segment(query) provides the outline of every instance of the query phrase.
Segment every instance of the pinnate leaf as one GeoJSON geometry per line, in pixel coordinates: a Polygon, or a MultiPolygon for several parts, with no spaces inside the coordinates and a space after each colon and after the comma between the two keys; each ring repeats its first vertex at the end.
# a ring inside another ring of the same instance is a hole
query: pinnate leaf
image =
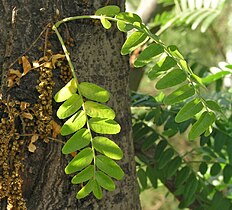
{"type": "Polygon", "coordinates": [[[82,183],[91,179],[94,175],[94,166],[92,165],[87,166],[84,170],[83,170],[73,177],[71,181],[73,185],[74,184],[77,184],[82,183]]]}
{"type": "Polygon", "coordinates": [[[193,125],[190,131],[188,136],[190,140],[193,140],[198,137],[207,130],[209,126],[210,126],[215,122],[216,118],[215,114],[213,112],[209,112],[205,111],[200,117],[193,125]]]}
{"type": "Polygon", "coordinates": [[[89,124],[91,129],[92,130],[97,133],[104,134],[115,134],[119,133],[121,128],[119,124],[115,121],[110,119],[104,118],[92,118],[89,120],[89,124]]]}
{"type": "Polygon", "coordinates": [[[80,95],[79,97],[79,95],[75,93],[62,104],[57,111],[57,115],[60,119],[64,119],[70,116],[80,109],[80,108],[82,105],[83,101],[81,97],[80,95]]]}
{"type": "Polygon", "coordinates": [[[121,149],[120,149],[118,145],[109,139],[105,137],[103,137],[97,136],[96,138],[95,136],[92,142],[94,148],[99,152],[103,154],[112,159],[118,160],[122,159],[123,155],[123,153],[121,149]]]}
{"type": "Polygon", "coordinates": [[[89,132],[86,128],[82,128],[73,135],[65,144],[62,149],[62,153],[64,154],[68,154],[81,149],[88,145],[90,143],[91,137],[91,136],[89,132]]]}
{"type": "Polygon", "coordinates": [[[68,135],[75,132],[76,131],[80,129],[85,125],[86,121],[86,116],[84,111],[82,110],[81,110],[75,114],[65,122],[61,129],[61,135],[68,135]]]}
{"type": "Polygon", "coordinates": [[[103,118],[114,119],[115,117],[115,112],[108,106],[98,103],[91,101],[87,101],[84,103],[86,114],[91,117],[96,117],[103,118]]]}
{"type": "Polygon", "coordinates": [[[145,43],[148,39],[147,35],[146,34],[142,32],[136,31],[137,32],[133,32],[127,39],[123,45],[121,50],[121,54],[124,55],[128,54],[133,51],[140,46],[145,43]]]}
{"type": "Polygon", "coordinates": [[[82,150],[72,159],[70,163],[66,166],[65,171],[66,174],[70,174],[81,170],[87,166],[92,162],[93,158],[93,153],[92,149],[88,147],[82,150]]]}
{"type": "Polygon", "coordinates": [[[115,184],[111,178],[104,173],[100,171],[97,171],[95,175],[96,179],[96,180],[100,186],[109,191],[111,191],[115,190],[115,184]]]}
{"type": "Polygon", "coordinates": [[[118,180],[121,180],[123,178],[124,174],[124,173],[120,167],[116,162],[111,159],[107,157],[102,155],[98,155],[96,158],[96,166],[102,171],[112,177],[118,180]]]}
{"type": "Polygon", "coordinates": [[[109,99],[110,95],[108,91],[101,87],[95,84],[86,82],[81,82],[79,86],[80,88],[81,94],[88,99],[93,100],[99,102],[107,102],[109,99]]]}
{"type": "Polygon", "coordinates": [[[76,93],[77,89],[77,85],[75,80],[74,78],[72,79],[61,89],[57,92],[54,98],[55,101],[58,102],[62,102],[66,100],[70,97],[75,93],[76,93]]]}

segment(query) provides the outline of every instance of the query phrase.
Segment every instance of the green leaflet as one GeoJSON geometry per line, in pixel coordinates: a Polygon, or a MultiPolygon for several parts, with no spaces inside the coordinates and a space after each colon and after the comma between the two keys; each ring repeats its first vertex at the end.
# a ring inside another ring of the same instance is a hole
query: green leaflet
{"type": "Polygon", "coordinates": [[[229,183],[230,179],[231,181],[232,173],[232,166],[228,164],[224,167],[223,172],[223,179],[224,183],[229,183]]]}
{"type": "Polygon", "coordinates": [[[216,118],[215,114],[213,112],[209,112],[205,111],[200,117],[197,121],[197,122],[194,123],[190,131],[188,136],[190,140],[193,140],[198,137],[207,130],[207,128],[213,124],[215,122],[216,118]]]}
{"type": "Polygon", "coordinates": [[[75,93],[76,94],[74,94],[70,97],[61,105],[57,111],[57,115],[60,119],[64,119],[72,115],[77,111],[79,110],[82,105],[83,101],[81,97],[80,95],[79,97],[79,95],[75,93]]]}
{"type": "Polygon", "coordinates": [[[84,103],[86,114],[91,117],[96,117],[103,118],[114,119],[115,117],[115,112],[109,107],[105,105],[90,101],[87,101],[84,103]]]}
{"type": "Polygon", "coordinates": [[[194,87],[189,84],[185,84],[187,85],[184,85],[180,87],[173,92],[167,96],[165,97],[164,102],[166,105],[170,105],[181,102],[182,101],[194,95],[195,94],[195,90],[194,87]]]}
{"type": "Polygon", "coordinates": [[[220,112],[221,110],[221,108],[217,102],[211,100],[207,100],[206,102],[206,106],[210,109],[214,111],[220,112]]]}
{"type": "Polygon", "coordinates": [[[116,19],[125,21],[132,24],[135,22],[143,23],[142,22],[142,20],[137,14],[128,12],[123,12],[119,13],[116,17],[116,19]]]}
{"type": "Polygon", "coordinates": [[[101,87],[95,84],[86,82],[81,82],[83,83],[80,83],[79,87],[82,95],[88,99],[93,100],[99,102],[107,102],[109,99],[110,95],[108,91],[101,87]]]}
{"type": "Polygon", "coordinates": [[[154,58],[155,57],[159,55],[164,52],[164,47],[159,44],[153,43],[151,44],[143,50],[136,60],[135,59],[134,66],[137,67],[142,67],[151,62],[154,58]]]}
{"type": "Polygon", "coordinates": [[[190,168],[187,166],[183,167],[180,171],[177,172],[175,183],[177,187],[178,187],[185,182],[188,178],[190,174],[190,168]]]}
{"type": "Polygon", "coordinates": [[[65,171],[66,174],[70,174],[81,170],[87,166],[92,162],[93,158],[93,152],[91,148],[89,147],[82,150],[72,159],[70,163],[66,166],[65,171]]]}
{"type": "Polygon", "coordinates": [[[163,152],[167,145],[167,141],[165,140],[161,140],[157,145],[155,149],[154,159],[158,160],[163,152]]]}
{"type": "Polygon", "coordinates": [[[121,49],[121,54],[124,55],[128,54],[143,44],[148,40],[148,38],[146,34],[142,32],[136,31],[137,32],[133,32],[127,39],[123,45],[121,49]]]}
{"type": "Polygon", "coordinates": [[[71,181],[73,185],[74,184],[77,184],[85,182],[91,179],[94,175],[94,166],[92,165],[87,166],[84,170],[83,170],[73,177],[71,181]]]}
{"type": "Polygon", "coordinates": [[[92,143],[94,148],[99,152],[103,154],[112,159],[118,160],[122,159],[123,155],[123,153],[121,149],[120,149],[118,145],[109,139],[105,137],[96,136],[98,137],[94,137],[92,143]]]}
{"type": "Polygon", "coordinates": [[[127,32],[133,29],[135,27],[131,24],[128,24],[123,21],[119,20],[117,22],[117,26],[119,30],[123,32],[127,32]]]}
{"type": "Polygon", "coordinates": [[[77,89],[77,85],[74,78],[70,80],[62,89],[57,92],[54,98],[55,101],[58,102],[62,102],[66,100],[70,97],[75,93],[76,93],[77,89]]]}
{"type": "Polygon", "coordinates": [[[219,72],[218,72],[214,74],[207,76],[203,78],[202,77],[202,82],[205,84],[209,84],[219,79],[220,79],[229,74],[231,74],[231,72],[229,71],[221,71],[219,72]]]}
{"type": "Polygon", "coordinates": [[[206,162],[201,162],[200,166],[199,167],[199,172],[203,175],[207,172],[208,168],[208,166],[206,162]]]}
{"type": "Polygon", "coordinates": [[[210,171],[211,176],[215,176],[219,174],[221,170],[221,165],[218,163],[214,163],[211,168],[210,171]]]}
{"type": "Polygon", "coordinates": [[[113,17],[119,13],[120,12],[120,8],[117,6],[113,5],[109,5],[98,9],[95,13],[95,15],[100,16],[100,15],[104,15],[109,17],[113,17]]]}
{"type": "Polygon", "coordinates": [[[73,133],[78,130],[82,128],[85,125],[86,121],[86,116],[84,111],[82,110],[80,110],[65,122],[61,129],[61,135],[67,135],[73,133]]]}
{"type": "Polygon", "coordinates": [[[203,105],[200,100],[200,99],[196,98],[198,99],[194,99],[189,102],[183,106],[176,116],[175,119],[176,122],[179,123],[185,121],[189,119],[198,113],[203,109],[203,105]]]}
{"type": "Polygon", "coordinates": [[[101,199],[102,197],[102,190],[97,181],[95,180],[94,179],[93,192],[94,196],[98,199],[101,199]]]}
{"type": "Polygon", "coordinates": [[[79,191],[78,192],[76,196],[77,199],[81,199],[87,196],[93,191],[94,185],[94,180],[92,179],[90,180],[89,180],[87,184],[79,191]]]}
{"type": "Polygon", "coordinates": [[[184,58],[180,52],[179,52],[178,48],[174,45],[169,45],[171,46],[167,46],[169,47],[167,48],[170,53],[175,57],[181,59],[185,60],[184,59],[184,58]]]}
{"type": "Polygon", "coordinates": [[[82,128],[73,135],[65,144],[62,149],[62,153],[64,154],[68,154],[81,149],[85,147],[90,143],[91,137],[90,133],[89,132],[86,128],[82,128]]]}
{"type": "Polygon", "coordinates": [[[105,18],[104,17],[103,15],[100,19],[101,22],[104,28],[107,29],[111,28],[111,22],[105,18]]]}
{"type": "Polygon", "coordinates": [[[167,178],[172,177],[176,172],[181,165],[182,161],[182,159],[178,156],[177,156],[171,160],[168,164],[167,167],[168,167],[167,170],[167,178]]]}
{"type": "Polygon", "coordinates": [[[156,172],[157,170],[156,169],[151,167],[152,166],[148,166],[146,170],[146,174],[150,181],[153,187],[153,188],[157,188],[158,186],[158,178],[156,172]]]}
{"type": "Polygon", "coordinates": [[[100,186],[109,191],[111,191],[115,190],[115,184],[111,178],[104,173],[100,171],[97,171],[95,175],[96,179],[96,180],[100,186]]]}
{"type": "Polygon", "coordinates": [[[159,89],[165,89],[179,84],[185,81],[187,77],[184,71],[180,69],[176,69],[172,70],[162,77],[156,84],[156,88],[159,89]]]}
{"type": "Polygon", "coordinates": [[[97,155],[96,158],[96,166],[102,171],[112,177],[118,180],[121,180],[123,178],[124,174],[124,173],[120,167],[116,162],[105,156],[101,155],[97,155]]]}
{"type": "Polygon", "coordinates": [[[89,124],[91,129],[92,130],[97,133],[104,134],[116,134],[120,132],[121,128],[119,124],[115,121],[110,119],[104,118],[92,118],[89,120],[89,124]]]}
{"type": "Polygon", "coordinates": [[[147,188],[147,176],[145,171],[141,168],[137,171],[137,176],[141,185],[143,190],[147,188]]]}
{"type": "Polygon", "coordinates": [[[177,63],[175,59],[169,56],[165,56],[167,57],[161,57],[161,58],[153,67],[148,73],[148,77],[152,80],[158,77],[162,72],[162,71],[166,71],[176,66],[177,63]]]}
{"type": "Polygon", "coordinates": [[[171,159],[174,154],[174,152],[172,148],[169,148],[162,153],[158,162],[158,168],[160,169],[164,168],[169,161],[171,161],[171,159]]]}

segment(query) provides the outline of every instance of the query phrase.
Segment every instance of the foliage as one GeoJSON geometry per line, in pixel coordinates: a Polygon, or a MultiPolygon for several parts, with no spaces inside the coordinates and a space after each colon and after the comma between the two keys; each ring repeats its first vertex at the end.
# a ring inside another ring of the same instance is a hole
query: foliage
{"type": "MultiPolygon", "coordinates": [[[[118,29],[123,32],[131,31],[131,34],[124,43],[121,50],[121,55],[127,55],[142,45],[146,46],[134,63],[135,67],[143,67],[156,61],[147,74],[151,80],[156,80],[156,89],[165,91],[155,98],[151,96],[133,93],[132,98],[133,128],[138,169],[137,173],[141,191],[150,187],[157,188],[159,179],[180,202],[179,208],[190,207],[196,209],[218,209],[219,205],[222,209],[230,209],[232,205],[228,198],[230,194],[223,194],[221,190],[229,187],[232,174],[231,162],[232,158],[230,138],[231,134],[225,129],[230,127],[230,121],[223,118],[223,111],[220,106],[215,100],[205,97],[208,84],[221,79],[224,75],[232,73],[230,66],[224,71],[201,78],[195,74],[188,63],[175,45],[166,46],[159,37],[151,32],[138,15],[126,12],[121,12],[117,6],[107,6],[97,10],[94,16],[77,16],[64,19],[56,23],[53,27],[62,45],[74,77],[64,88],[59,91],[55,97],[56,102],[64,102],[57,111],[58,117],[62,119],[70,117],[64,124],[61,130],[61,135],[67,135],[75,133],[67,142],[63,148],[62,153],[67,154],[80,150],[64,170],[67,174],[78,172],[72,179],[72,184],[85,183],[83,187],[77,194],[78,199],[86,197],[91,191],[99,200],[102,196],[101,187],[110,191],[115,189],[115,185],[111,177],[119,180],[123,178],[123,172],[114,160],[121,160],[122,152],[114,142],[103,136],[94,136],[100,134],[115,134],[120,132],[120,127],[114,119],[116,115],[111,108],[104,104],[109,98],[109,92],[103,88],[89,82],[78,83],[72,64],[62,39],[57,29],[64,22],[85,18],[99,19],[106,30],[112,27],[111,22],[116,22],[118,29]],[[178,133],[182,134],[188,132],[188,138],[192,141],[200,137],[200,146],[183,155],[175,147],[169,143],[168,139],[178,133]],[[212,183],[219,177],[223,177],[224,185],[217,188],[212,183]],[[197,154],[200,159],[187,161],[186,155],[197,154]],[[198,162],[199,172],[191,165],[198,162]],[[159,132],[157,128],[163,127],[163,131],[159,132]],[[223,143],[217,140],[222,139],[223,143]]],[[[186,17],[194,19],[192,9],[198,9],[204,14],[206,7],[205,3],[203,8],[193,6],[186,17]]],[[[204,29],[209,20],[202,18],[204,29]]]]}

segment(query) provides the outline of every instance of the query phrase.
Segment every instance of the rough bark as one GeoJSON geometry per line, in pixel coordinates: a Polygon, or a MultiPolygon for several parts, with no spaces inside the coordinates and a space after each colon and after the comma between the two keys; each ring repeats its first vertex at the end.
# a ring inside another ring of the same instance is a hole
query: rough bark
{"type": "MultiPolygon", "coordinates": [[[[124,158],[119,163],[122,167],[126,175],[122,181],[117,182],[117,187],[116,191],[104,193],[104,198],[99,201],[95,199],[91,196],[78,202],[74,197],[79,187],[70,185],[70,177],[64,174],[64,169],[70,157],[61,154],[62,145],[58,143],[54,142],[45,143],[41,140],[36,142],[37,150],[33,153],[25,152],[25,170],[23,173],[23,191],[28,210],[52,210],[95,209],[136,210],[140,209],[138,191],[136,181],[134,155],[131,131],[130,107],[128,82],[129,78],[129,74],[128,57],[120,57],[120,48],[124,42],[125,36],[117,30],[114,25],[111,30],[106,31],[100,26],[98,22],[88,21],[76,21],[63,25],[60,29],[64,37],[68,34],[75,40],[75,46],[70,49],[72,58],[80,81],[86,81],[93,82],[106,88],[111,92],[111,99],[109,103],[117,113],[117,121],[121,124],[122,130],[118,135],[111,137],[117,142],[124,152],[124,158]]],[[[70,16],[86,14],[93,14],[96,9],[105,5],[106,1],[96,0],[92,1],[78,0],[71,1],[53,0],[34,1],[30,0],[9,1],[0,0],[0,57],[1,79],[1,87],[3,98],[10,94],[12,98],[22,101],[26,101],[32,103],[36,102],[38,95],[35,87],[38,75],[34,73],[29,74],[23,78],[22,85],[9,91],[6,91],[6,79],[8,68],[18,57],[28,49],[44,28],[48,23],[57,21],[54,17],[58,8],[60,18],[70,16]]],[[[38,48],[43,40],[39,40],[27,54],[31,60],[40,58],[41,54],[38,48]]],[[[123,10],[125,1],[113,0],[106,3],[119,5],[123,10]]],[[[60,88],[62,83],[55,74],[54,78],[56,83],[54,92],[60,88]]],[[[61,48],[54,34],[51,40],[56,49],[61,48]]],[[[4,208],[3,200],[0,207],[4,208]]]]}

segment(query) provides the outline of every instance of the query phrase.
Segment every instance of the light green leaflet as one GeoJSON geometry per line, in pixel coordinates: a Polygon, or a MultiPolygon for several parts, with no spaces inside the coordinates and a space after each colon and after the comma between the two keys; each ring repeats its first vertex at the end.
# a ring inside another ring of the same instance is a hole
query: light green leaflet
{"type": "Polygon", "coordinates": [[[100,20],[102,24],[105,29],[110,29],[111,27],[111,22],[109,22],[106,18],[105,19],[103,15],[100,19],[100,20]]]}
{"type": "Polygon", "coordinates": [[[100,16],[100,15],[104,15],[109,17],[113,17],[119,13],[120,12],[120,8],[118,6],[110,5],[108,6],[106,6],[97,10],[95,13],[95,15],[100,16]]]}
{"type": "Polygon", "coordinates": [[[135,32],[134,32],[128,37],[126,41],[123,45],[121,50],[121,54],[124,55],[128,54],[143,44],[148,40],[148,38],[146,34],[142,32],[137,31],[135,32]]]}
{"type": "Polygon", "coordinates": [[[115,190],[115,185],[112,179],[104,173],[100,171],[97,171],[95,177],[96,175],[96,180],[99,184],[102,187],[107,190],[111,191],[115,190]]]}
{"type": "Polygon", "coordinates": [[[185,121],[189,119],[198,113],[203,109],[203,105],[200,100],[201,99],[193,99],[193,100],[184,105],[178,113],[175,118],[175,121],[179,123],[185,121]]]}
{"type": "Polygon", "coordinates": [[[93,179],[94,173],[94,166],[92,165],[87,166],[84,170],[83,170],[73,177],[71,181],[73,184],[77,184],[85,182],[91,179],[92,177],[93,179]]]}
{"type": "Polygon", "coordinates": [[[62,102],[66,100],[70,97],[75,93],[76,93],[77,89],[77,85],[74,78],[70,80],[62,89],[57,92],[54,98],[55,101],[58,102],[62,102]]]}
{"type": "Polygon", "coordinates": [[[93,192],[94,196],[98,199],[101,199],[103,195],[102,194],[102,190],[97,181],[95,179],[94,181],[93,192]]]}
{"type": "Polygon", "coordinates": [[[64,154],[68,154],[76,151],[81,149],[85,147],[89,144],[91,140],[91,136],[89,132],[86,128],[82,128],[73,135],[65,144],[62,149],[62,153],[64,154]]]}
{"type": "Polygon", "coordinates": [[[114,119],[115,117],[115,112],[109,107],[105,105],[91,101],[87,101],[84,103],[86,114],[91,117],[96,117],[103,118],[114,119]]]}
{"type": "Polygon", "coordinates": [[[92,162],[93,158],[93,152],[91,148],[89,147],[82,150],[74,157],[70,163],[66,166],[65,171],[66,174],[70,174],[81,170],[87,166],[92,162]]]}
{"type": "Polygon", "coordinates": [[[156,84],[156,88],[159,89],[165,89],[179,84],[185,81],[187,77],[184,71],[180,69],[176,69],[172,70],[162,77],[156,84]]]}
{"type": "Polygon", "coordinates": [[[85,112],[82,110],[80,110],[65,122],[61,129],[61,135],[67,135],[73,133],[78,130],[82,128],[85,124],[87,119],[86,118],[85,112]]]}
{"type": "Polygon", "coordinates": [[[205,111],[200,117],[193,125],[190,131],[188,136],[190,140],[193,140],[198,137],[207,130],[209,126],[210,126],[215,122],[216,118],[215,114],[213,112],[209,112],[205,111]]]}
{"type": "Polygon", "coordinates": [[[133,29],[135,27],[131,24],[127,24],[123,21],[118,20],[117,22],[117,26],[119,30],[123,32],[127,32],[133,29]]]}
{"type": "Polygon", "coordinates": [[[148,47],[144,49],[135,61],[134,64],[135,67],[142,67],[146,65],[151,62],[154,58],[164,52],[164,50],[163,46],[160,45],[155,43],[153,43],[148,46],[148,47]]]}
{"type": "Polygon", "coordinates": [[[79,191],[78,192],[76,196],[77,199],[81,199],[87,196],[93,191],[94,185],[94,180],[92,179],[90,180],[89,180],[87,184],[79,191]]]}
{"type": "Polygon", "coordinates": [[[64,119],[72,115],[77,111],[79,110],[83,103],[83,101],[81,97],[77,94],[75,93],[62,104],[57,111],[57,115],[60,119],[64,119]]]}
{"type": "Polygon", "coordinates": [[[178,103],[194,95],[195,94],[195,90],[194,87],[188,84],[184,85],[180,87],[176,90],[167,96],[165,97],[164,102],[166,105],[170,105],[173,104],[178,103]]]}
{"type": "Polygon", "coordinates": [[[93,145],[96,150],[101,153],[112,159],[118,160],[122,159],[123,155],[123,153],[121,149],[120,149],[118,145],[109,139],[105,137],[96,136],[98,137],[94,137],[93,141],[93,145]]]}
{"type": "Polygon", "coordinates": [[[95,84],[86,82],[83,82],[79,84],[79,87],[82,95],[88,99],[93,100],[99,102],[107,102],[109,99],[110,95],[108,91],[101,87],[95,84]]]}
{"type": "Polygon", "coordinates": [[[135,22],[137,22],[142,23],[142,19],[136,14],[128,12],[123,12],[119,13],[116,17],[117,19],[125,21],[132,24],[135,22]]]}
{"type": "Polygon", "coordinates": [[[124,174],[124,173],[117,163],[111,159],[105,156],[101,155],[97,155],[96,160],[96,166],[102,171],[112,177],[118,180],[121,180],[123,178],[124,174]]]}
{"type": "Polygon", "coordinates": [[[120,132],[121,128],[119,124],[115,121],[110,119],[104,118],[92,118],[89,120],[89,124],[91,129],[92,130],[97,133],[104,134],[116,134],[120,132]]]}
{"type": "Polygon", "coordinates": [[[180,58],[178,59],[183,59],[184,61],[184,58],[180,52],[179,52],[178,48],[174,45],[169,45],[171,46],[167,46],[169,47],[167,48],[170,53],[175,57],[180,58]]]}

